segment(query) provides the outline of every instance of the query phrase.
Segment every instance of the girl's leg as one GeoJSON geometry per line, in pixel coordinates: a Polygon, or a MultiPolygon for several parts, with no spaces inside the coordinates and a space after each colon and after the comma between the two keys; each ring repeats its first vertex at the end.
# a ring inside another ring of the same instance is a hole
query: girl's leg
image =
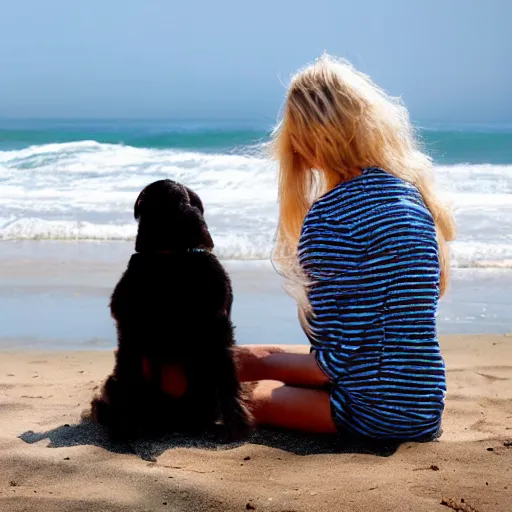
{"type": "Polygon", "coordinates": [[[295,346],[246,345],[235,347],[235,354],[239,377],[242,382],[268,380],[279,381],[288,385],[312,388],[320,388],[328,383],[328,378],[319,368],[314,355],[309,352],[309,346],[300,345],[295,346]]]}
{"type": "Polygon", "coordinates": [[[240,381],[259,381],[253,391],[248,405],[257,424],[313,433],[337,433],[336,428],[332,419],[329,393],[322,389],[329,381],[327,377],[319,368],[314,355],[309,352],[309,346],[272,346],[259,345],[255,346],[236,346],[235,353],[240,381]]]}
{"type": "Polygon", "coordinates": [[[249,407],[257,424],[312,433],[333,434],[338,432],[332,419],[329,393],[322,390],[300,388],[286,385],[281,382],[271,381],[263,381],[258,383],[253,393],[249,407]]]}

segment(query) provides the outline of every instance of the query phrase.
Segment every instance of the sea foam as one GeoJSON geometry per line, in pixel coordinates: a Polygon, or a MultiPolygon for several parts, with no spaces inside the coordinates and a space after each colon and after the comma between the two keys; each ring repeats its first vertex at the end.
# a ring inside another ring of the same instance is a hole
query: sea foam
{"type": "MultiPolygon", "coordinates": [[[[140,148],[92,141],[82,141],[35,146],[11,151],[0,151],[0,240],[38,239],[85,240],[134,240],[136,225],[132,215],[133,204],[139,191],[151,181],[168,178],[181,182],[192,188],[201,196],[206,207],[206,218],[216,243],[216,250],[221,258],[234,260],[269,259],[273,245],[277,215],[277,190],[276,167],[262,157],[230,154],[216,154],[177,150],[140,148]]],[[[457,220],[458,236],[452,247],[454,265],[466,267],[512,267],[512,165],[480,165],[459,164],[436,167],[436,181],[441,192],[454,208],[457,220]]]]}

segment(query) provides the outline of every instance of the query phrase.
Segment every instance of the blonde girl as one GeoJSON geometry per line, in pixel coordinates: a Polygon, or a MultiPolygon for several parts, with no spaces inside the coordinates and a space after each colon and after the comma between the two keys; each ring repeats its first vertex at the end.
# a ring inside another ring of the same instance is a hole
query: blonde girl
{"type": "Polygon", "coordinates": [[[455,238],[454,220],[431,184],[432,162],[418,144],[405,107],[345,61],[325,56],[293,76],[287,93],[282,120],[274,132],[273,147],[279,166],[279,226],[274,261],[297,301],[301,323],[312,345],[309,354],[297,347],[271,346],[241,346],[237,353],[241,380],[258,382],[251,405],[256,423],[312,432],[349,434],[380,439],[431,439],[438,436],[446,391],[445,368],[436,333],[436,314],[439,298],[447,287],[449,272],[448,242],[455,238]]]}

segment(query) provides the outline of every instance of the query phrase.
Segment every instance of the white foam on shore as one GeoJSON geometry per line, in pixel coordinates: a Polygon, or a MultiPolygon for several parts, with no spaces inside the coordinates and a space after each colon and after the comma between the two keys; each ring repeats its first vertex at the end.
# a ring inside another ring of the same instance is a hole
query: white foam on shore
{"type": "MultiPolygon", "coordinates": [[[[153,180],[170,178],[188,185],[201,196],[206,206],[206,217],[216,244],[216,252],[225,260],[248,260],[269,259],[273,245],[277,214],[277,187],[275,166],[263,159],[252,156],[198,153],[165,149],[150,149],[99,143],[91,140],[67,143],[36,146],[14,151],[0,151],[0,240],[133,240],[137,228],[132,216],[133,202],[142,188],[153,180]]],[[[512,268],[512,165],[459,165],[436,167],[436,178],[442,193],[454,205],[458,226],[458,240],[452,245],[455,266],[512,268]]]]}

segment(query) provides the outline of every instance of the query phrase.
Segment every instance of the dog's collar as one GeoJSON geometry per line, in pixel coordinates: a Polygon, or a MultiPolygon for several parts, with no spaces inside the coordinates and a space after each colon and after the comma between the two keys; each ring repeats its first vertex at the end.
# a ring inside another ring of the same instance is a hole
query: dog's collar
{"type": "Polygon", "coordinates": [[[211,252],[207,249],[201,248],[188,248],[190,249],[182,250],[160,250],[156,251],[156,254],[174,254],[193,253],[206,253],[211,252]]]}
{"type": "Polygon", "coordinates": [[[202,248],[191,248],[193,249],[188,249],[187,252],[198,253],[205,253],[210,252],[209,250],[202,248]]]}

